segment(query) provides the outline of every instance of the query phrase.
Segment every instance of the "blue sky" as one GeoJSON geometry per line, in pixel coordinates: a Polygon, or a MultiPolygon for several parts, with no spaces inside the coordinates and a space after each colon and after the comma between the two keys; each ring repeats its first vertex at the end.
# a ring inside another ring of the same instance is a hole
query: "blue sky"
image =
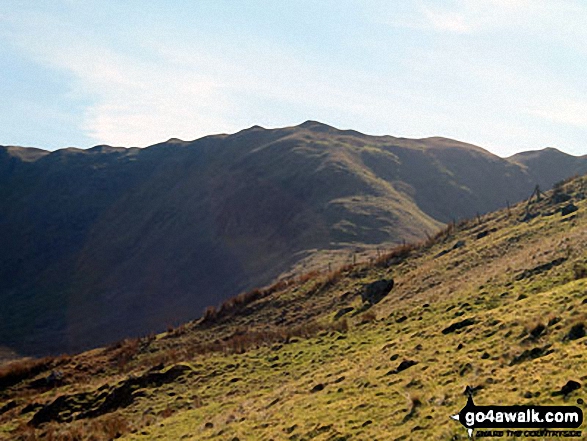
{"type": "Polygon", "coordinates": [[[572,154],[587,154],[587,2],[562,0],[390,1],[315,0],[277,1],[270,0],[112,1],[57,0],[49,2],[3,0],[0,4],[0,144],[33,146],[50,149],[72,146],[87,148],[97,144],[145,146],[174,137],[189,140],[215,133],[230,133],[257,124],[267,127],[291,126],[310,119],[367,133],[411,137],[443,136],[474,143],[504,157],[519,151],[553,146],[572,154]]]}

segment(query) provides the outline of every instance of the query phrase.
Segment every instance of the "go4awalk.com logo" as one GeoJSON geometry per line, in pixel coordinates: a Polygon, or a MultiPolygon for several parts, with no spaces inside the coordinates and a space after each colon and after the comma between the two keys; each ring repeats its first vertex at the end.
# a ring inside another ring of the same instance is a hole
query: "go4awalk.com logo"
{"type": "Polygon", "coordinates": [[[451,418],[460,422],[467,430],[470,438],[475,433],[476,438],[485,437],[506,437],[504,436],[551,438],[558,438],[581,437],[581,431],[577,430],[583,422],[583,412],[578,406],[478,406],[474,404],[472,390],[468,386],[465,393],[468,397],[467,403],[458,414],[450,416],[451,418]]]}

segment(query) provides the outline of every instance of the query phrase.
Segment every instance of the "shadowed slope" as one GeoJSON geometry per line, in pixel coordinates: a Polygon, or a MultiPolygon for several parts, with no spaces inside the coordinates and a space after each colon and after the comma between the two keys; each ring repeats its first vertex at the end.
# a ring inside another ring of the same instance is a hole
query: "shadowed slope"
{"type": "MultiPolygon", "coordinates": [[[[536,183],[530,168],[496,157],[478,147],[442,138],[417,140],[369,136],[310,121],[296,127],[268,130],[256,126],[232,135],[209,136],[189,143],[175,139],[143,149],[100,146],[87,150],[69,148],[53,152],[0,146],[0,295],[4,306],[0,312],[0,344],[24,353],[39,354],[83,349],[124,337],[154,331],[197,317],[207,305],[214,304],[243,290],[266,284],[301,260],[319,251],[366,247],[419,239],[448,221],[491,210],[528,195],[536,183]]],[[[569,174],[560,168],[558,180],[569,174]]]]}
{"type": "Polygon", "coordinates": [[[560,174],[560,170],[564,170],[571,176],[584,174],[587,167],[587,155],[576,157],[565,153],[553,148],[546,148],[541,150],[524,152],[512,156],[508,159],[515,163],[520,164],[526,168],[532,178],[538,183],[544,184],[545,188],[549,188],[555,183],[561,179],[560,174]]]}
{"type": "MultiPolygon", "coordinates": [[[[0,368],[0,438],[16,440],[61,438],[151,440],[340,440],[409,439],[468,440],[467,430],[449,417],[459,412],[467,401],[464,391],[473,391],[476,405],[584,405],[587,333],[587,204],[586,177],[561,184],[538,201],[526,202],[449,226],[423,242],[396,247],[376,261],[346,266],[328,273],[306,275],[234,298],[204,317],[157,335],[128,340],[73,356],[20,361],[0,368]],[[564,214],[570,202],[577,210],[564,214]],[[378,291],[376,300],[367,294],[378,291]]],[[[529,441],[544,437],[529,435],[529,441]]]]}

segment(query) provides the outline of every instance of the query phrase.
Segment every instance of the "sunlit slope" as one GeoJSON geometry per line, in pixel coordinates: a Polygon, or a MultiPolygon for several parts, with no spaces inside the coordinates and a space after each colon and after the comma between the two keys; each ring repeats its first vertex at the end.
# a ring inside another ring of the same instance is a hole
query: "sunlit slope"
{"type": "Polygon", "coordinates": [[[467,400],[462,394],[467,385],[474,388],[476,404],[575,404],[583,398],[587,369],[585,354],[587,315],[587,261],[586,178],[568,183],[529,205],[525,203],[452,226],[420,245],[400,247],[376,261],[352,266],[327,274],[310,274],[298,280],[236,298],[209,312],[206,317],[165,333],[69,357],[7,367],[0,380],[5,386],[1,396],[0,432],[9,437],[74,433],[107,438],[118,434],[127,439],[259,440],[326,440],[467,439],[466,430],[448,417],[461,409],[467,400]],[[395,285],[384,299],[371,307],[360,299],[372,282],[394,278],[395,285]],[[61,372],[57,382],[49,376],[50,370],[61,372]]]}

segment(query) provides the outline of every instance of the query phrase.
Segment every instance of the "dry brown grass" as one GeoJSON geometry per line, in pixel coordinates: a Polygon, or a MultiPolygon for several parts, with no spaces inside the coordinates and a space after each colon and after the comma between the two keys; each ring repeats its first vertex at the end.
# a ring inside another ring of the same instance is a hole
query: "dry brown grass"
{"type": "Polygon", "coordinates": [[[298,326],[249,331],[238,329],[231,335],[224,339],[206,343],[198,343],[192,346],[188,352],[193,356],[195,354],[203,354],[213,352],[238,353],[242,353],[250,349],[275,343],[288,343],[293,338],[297,337],[310,338],[323,331],[335,332],[339,332],[343,333],[348,331],[348,321],[344,319],[336,322],[327,323],[311,322],[303,324],[298,326]]]}
{"type": "Polygon", "coordinates": [[[343,278],[344,275],[360,264],[348,264],[344,265],[337,269],[329,272],[320,277],[316,277],[317,280],[315,282],[306,295],[310,296],[320,291],[325,290],[333,286],[337,283],[343,278]]]}
{"type": "Polygon", "coordinates": [[[320,274],[321,273],[317,270],[313,270],[299,276],[298,278],[298,282],[301,286],[309,281],[316,279],[320,274]]]}
{"type": "Polygon", "coordinates": [[[139,351],[140,343],[139,339],[125,339],[120,342],[115,353],[112,358],[114,364],[120,369],[124,368],[128,363],[136,357],[139,351]]]}
{"type": "Polygon", "coordinates": [[[405,243],[394,248],[388,252],[383,254],[375,260],[374,265],[380,267],[386,267],[397,262],[402,261],[408,257],[413,251],[417,249],[417,245],[412,243],[405,243]]]}
{"type": "Polygon", "coordinates": [[[377,316],[374,310],[368,310],[368,311],[361,315],[360,322],[364,324],[367,323],[373,322],[377,320],[377,316]]]}
{"type": "Polygon", "coordinates": [[[24,440],[42,439],[52,441],[108,441],[116,439],[130,432],[134,428],[127,419],[120,415],[116,414],[109,414],[98,418],[75,421],[69,424],[49,423],[41,430],[31,431],[30,428],[22,430],[22,435],[16,431],[23,438],[17,438],[24,440]]]}
{"type": "Polygon", "coordinates": [[[56,367],[69,359],[67,356],[60,356],[58,357],[46,357],[38,359],[23,359],[11,362],[0,367],[0,389],[5,389],[14,385],[24,380],[32,378],[42,372],[56,367]]]}
{"type": "Polygon", "coordinates": [[[205,310],[202,319],[202,323],[204,323],[213,322],[216,318],[218,316],[218,312],[215,306],[207,306],[205,310]]]}
{"type": "MultiPolygon", "coordinates": [[[[239,294],[222,302],[219,307],[210,306],[205,309],[203,316],[199,323],[202,324],[212,324],[216,322],[220,319],[225,318],[244,308],[250,304],[256,301],[283,290],[295,283],[294,279],[282,279],[267,287],[261,289],[257,288],[250,291],[239,294]]],[[[168,332],[174,332],[173,330],[168,332]]]]}
{"type": "MultiPolygon", "coordinates": [[[[219,307],[211,306],[206,308],[202,317],[198,324],[207,326],[216,324],[221,320],[241,311],[252,303],[284,290],[293,285],[301,286],[310,281],[315,281],[307,293],[307,297],[330,288],[340,281],[348,273],[354,269],[363,265],[365,263],[354,262],[325,273],[315,270],[303,274],[296,278],[281,279],[267,288],[255,289],[225,300],[219,307]]],[[[446,240],[469,221],[464,220],[457,224],[452,222],[432,236],[428,235],[426,240],[418,243],[404,243],[395,247],[388,252],[380,255],[375,260],[371,259],[369,266],[386,267],[400,262],[406,259],[415,251],[431,247],[435,244],[446,240]]],[[[169,336],[178,335],[184,333],[175,329],[168,329],[169,336]]]]}
{"type": "MultiPolygon", "coordinates": [[[[448,224],[447,223],[446,227],[440,230],[431,236],[427,235],[427,239],[420,246],[424,248],[429,248],[434,245],[440,242],[445,241],[451,237],[457,230],[456,224],[452,222],[448,224]]],[[[482,217],[478,216],[478,222],[481,223],[481,218],[482,217]]]]}
{"type": "Polygon", "coordinates": [[[429,248],[436,244],[447,240],[452,236],[454,236],[455,232],[469,224],[469,220],[462,220],[457,224],[453,222],[446,225],[446,227],[431,235],[426,232],[426,239],[417,243],[404,243],[395,247],[388,252],[378,257],[374,262],[374,266],[385,267],[399,263],[407,258],[416,251],[429,248]]]}
{"type": "Polygon", "coordinates": [[[136,360],[140,354],[145,352],[149,346],[157,337],[153,334],[140,338],[128,338],[114,344],[106,348],[105,354],[107,354],[109,363],[120,371],[123,372],[129,368],[131,361],[136,360]]]}

